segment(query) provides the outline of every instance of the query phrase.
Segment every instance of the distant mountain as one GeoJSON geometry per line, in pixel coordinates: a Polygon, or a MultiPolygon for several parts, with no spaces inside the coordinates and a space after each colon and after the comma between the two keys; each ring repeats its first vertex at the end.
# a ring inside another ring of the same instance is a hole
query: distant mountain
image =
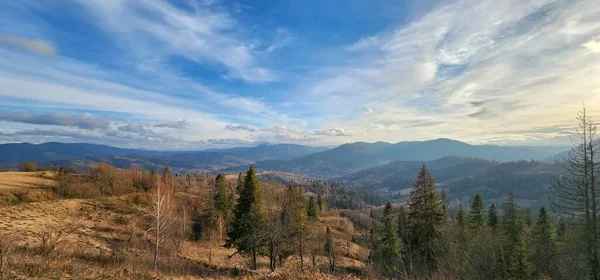
{"type": "Polygon", "coordinates": [[[0,145],[0,163],[13,168],[20,162],[31,161],[39,162],[43,166],[78,166],[83,167],[93,163],[105,162],[120,168],[126,168],[132,165],[136,165],[146,168],[161,168],[165,165],[169,165],[176,170],[194,170],[217,171],[223,168],[242,165],[247,165],[257,161],[272,160],[288,160],[318,152],[328,149],[323,147],[314,147],[291,144],[265,144],[254,147],[244,147],[216,150],[180,152],[182,151],[167,152],[118,148],[102,145],[79,143],[63,143],[49,142],[51,143],[37,144],[21,143],[0,145]]]}
{"type": "Polygon", "coordinates": [[[264,144],[254,147],[239,147],[217,150],[212,150],[215,152],[239,155],[249,160],[258,161],[274,159],[279,160],[289,160],[324,151],[330,149],[326,147],[315,147],[292,144],[264,144]]]}
{"type": "Polygon", "coordinates": [[[153,152],[140,150],[118,148],[109,146],[83,143],[69,143],[50,142],[41,144],[20,143],[0,144],[0,162],[7,164],[14,164],[27,161],[34,161],[38,162],[47,161],[65,160],[78,158],[93,157],[136,155],[141,154],[147,154],[153,152]]]}
{"type": "Polygon", "coordinates": [[[449,199],[462,201],[469,204],[474,193],[479,193],[488,201],[492,201],[498,204],[511,192],[520,199],[520,205],[537,207],[546,202],[549,195],[549,188],[553,179],[564,171],[559,164],[554,164],[535,161],[496,162],[473,158],[455,157],[446,157],[435,160],[429,161],[395,161],[384,165],[371,168],[337,178],[346,185],[365,188],[374,191],[382,192],[396,197],[407,198],[421,166],[425,164],[436,182],[439,189],[446,191],[449,199]]]}
{"type": "MultiPolygon", "coordinates": [[[[322,178],[330,178],[349,174],[360,170],[398,160],[411,161],[425,161],[432,160],[447,156],[453,156],[474,157],[489,160],[502,161],[531,160],[542,160],[555,153],[557,149],[556,147],[532,147],[510,146],[478,145],[473,145],[450,139],[434,139],[436,140],[401,142],[394,144],[383,142],[370,143],[360,142],[342,145],[333,149],[288,161],[274,160],[263,161],[255,163],[256,168],[260,170],[274,170],[322,178]]],[[[226,169],[237,172],[242,167],[226,169]]]]}

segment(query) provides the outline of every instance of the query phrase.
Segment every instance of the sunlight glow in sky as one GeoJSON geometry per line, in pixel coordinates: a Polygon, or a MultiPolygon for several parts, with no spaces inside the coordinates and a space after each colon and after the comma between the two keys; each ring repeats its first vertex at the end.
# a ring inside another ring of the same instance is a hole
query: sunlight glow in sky
{"type": "Polygon", "coordinates": [[[249,145],[268,142],[326,145],[360,141],[398,141],[449,138],[474,143],[525,145],[565,145],[582,101],[600,121],[600,5],[595,1],[506,0],[410,1],[318,0],[300,1],[292,0],[240,1],[68,0],[46,1],[14,0],[0,2],[0,142],[87,142],[129,147],[164,149],[193,149],[249,145]]]}

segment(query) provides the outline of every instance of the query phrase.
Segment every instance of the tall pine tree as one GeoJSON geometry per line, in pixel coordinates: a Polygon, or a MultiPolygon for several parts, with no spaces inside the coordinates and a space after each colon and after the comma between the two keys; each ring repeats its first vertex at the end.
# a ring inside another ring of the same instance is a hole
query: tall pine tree
{"type": "Polygon", "coordinates": [[[372,257],[376,264],[380,266],[386,275],[393,276],[399,269],[398,265],[400,253],[399,240],[396,230],[396,226],[394,222],[393,211],[391,204],[389,202],[384,206],[383,215],[381,219],[381,225],[378,230],[378,238],[377,243],[372,253],[372,257]]]}
{"type": "Polygon", "coordinates": [[[473,202],[471,205],[468,217],[470,229],[477,230],[484,228],[486,225],[486,221],[485,208],[481,196],[477,193],[474,197],[473,202]]]}
{"type": "Polygon", "coordinates": [[[438,198],[435,183],[427,168],[423,165],[413,186],[410,196],[409,228],[410,230],[410,247],[412,251],[420,261],[424,270],[430,270],[436,267],[436,256],[439,246],[438,242],[440,237],[444,216],[441,202],[438,198]]]}
{"type": "Polygon", "coordinates": [[[307,209],[307,213],[309,218],[314,221],[318,221],[319,217],[319,210],[317,204],[318,203],[315,203],[314,197],[311,196],[309,199],[307,209]]]}
{"type": "Polygon", "coordinates": [[[264,234],[265,220],[264,216],[262,187],[256,175],[255,168],[251,165],[246,174],[244,182],[244,186],[239,197],[234,213],[234,218],[231,231],[228,234],[228,239],[226,243],[226,247],[232,247],[236,248],[238,252],[251,254],[251,269],[257,269],[257,255],[264,245],[264,234]]]}
{"type": "Polygon", "coordinates": [[[466,216],[464,209],[461,202],[459,204],[456,216],[456,221],[458,226],[462,228],[463,227],[464,227],[466,223],[466,219],[465,214],[466,216]]]}
{"type": "Polygon", "coordinates": [[[533,231],[533,256],[536,256],[533,259],[535,267],[535,274],[541,276],[543,275],[548,276],[553,268],[555,267],[554,257],[556,251],[555,230],[550,217],[548,213],[544,207],[542,207],[539,212],[533,231]]]}
{"type": "Polygon", "coordinates": [[[496,207],[493,202],[491,204],[488,210],[488,226],[493,229],[496,229],[498,225],[499,221],[499,215],[496,207]]]}

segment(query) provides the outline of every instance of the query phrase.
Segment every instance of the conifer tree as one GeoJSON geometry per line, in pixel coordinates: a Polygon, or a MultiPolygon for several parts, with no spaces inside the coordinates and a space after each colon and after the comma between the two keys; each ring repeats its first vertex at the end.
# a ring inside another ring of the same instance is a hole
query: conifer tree
{"type": "Polygon", "coordinates": [[[493,269],[494,279],[506,279],[506,278],[508,274],[508,269],[505,257],[505,253],[502,246],[499,246],[497,251],[495,255],[495,261],[493,269]]]}
{"type": "Polygon", "coordinates": [[[544,207],[542,207],[539,212],[533,231],[533,252],[535,269],[536,275],[548,275],[553,268],[554,264],[554,256],[556,248],[555,234],[555,230],[550,217],[548,213],[544,207]]]}
{"type": "Polygon", "coordinates": [[[526,237],[524,231],[520,230],[517,236],[517,239],[511,257],[511,262],[512,264],[510,268],[511,275],[513,279],[530,279],[531,275],[531,264],[529,260],[528,255],[526,241],[526,237]]]}
{"type": "Polygon", "coordinates": [[[442,190],[440,196],[440,198],[442,206],[442,210],[444,214],[444,221],[447,221],[449,216],[449,213],[447,203],[447,194],[445,190],[442,190]]]}
{"type": "Polygon", "coordinates": [[[379,236],[377,252],[375,252],[376,262],[379,263],[387,275],[394,275],[398,270],[398,263],[400,254],[399,241],[394,222],[393,211],[391,204],[388,202],[384,208],[381,220],[381,226],[378,234],[379,236]]]}
{"type": "Polygon", "coordinates": [[[497,225],[498,227],[499,219],[499,215],[496,207],[493,202],[491,204],[488,210],[488,226],[493,229],[496,229],[497,225]]]}
{"type": "Polygon", "coordinates": [[[474,197],[473,203],[471,205],[468,217],[469,221],[469,225],[471,229],[477,230],[485,227],[486,223],[485,208],[481,196],[477,193],[474,197]]]}
{"type": "Polygon", "coordinates": [[[413,186],[410,196],[409,228],[410,230],[410,247],[423,264],[423,268],[428,269],[432,269],[437,265],[435,263],[439,237],[440,237],[444,214],[441,206],[441,202],[438,198],[434,181],[431,175],[425,166],[423,165],[413,186]]]}
{"type": "Polygon", "coordinates": [[[407,212],[404,206],[402,205],[399,210],[398,217],[398,229],[397,231],[400,239],[405,245],[408,241],[409,228],[408,221],[408,217],[407,212]]]}
{"type": "Polygon", "coordinates": [[[240,195],[244,187],[244,177],[241,171],[238,175],[236,187],[236,191],[238,195],[240,195]]]}
{"type": "Polygon", "coordinates": [[[466,222],[465,212],[463,207],[462,204],[459,204],[456,216],[457,225],[460,227],[464,227],[466,222]]]}
{"type": "Polygon", "coordinates": [[[308,203],[307,212],[309,218],[314,221],[318,221],[319,217],[319,212],[317,204],[315,202],[314,198],[311,196],[309,199],[308,203]]]}
{"type": "Polygon", "coordinates": [[[223,235],[223,231],[226,230],[227,224],[231,221],[232,211],[234,207],[234,202],[233,202],[230,190],[227,185],[225,178],[225,176],[219,173],[216,178],[214,188],[212,192],[209,213],[211,220],[211,224],[216,227],[219,233],[219,238],[222,239],[223,235]]]}
{"type": "Polygon", "coordinates": [[[262,235],[264,234],[264,216],[262,187],[256,175],[255,168],[251,165],[246,174],[244,182],[244,186],[238,200],[234,213],[234,218],[231,231],[228,234],[228,238],[225,247],[235,247],[238,252],[251,254],[251,269],[257,269],[257,255],[264,244],[264,239],[262,235]]]}
{"type": "Polygon", "coordinates": [[[516,242],[520,229],[521,225],[519,217],[519,209],[517,205],[514,197],[511,192],[506,199],[504,203],[503,208],[504,214],[502,219],[503,229],[504,235],[508,238],[509,242],[516,242]]]}

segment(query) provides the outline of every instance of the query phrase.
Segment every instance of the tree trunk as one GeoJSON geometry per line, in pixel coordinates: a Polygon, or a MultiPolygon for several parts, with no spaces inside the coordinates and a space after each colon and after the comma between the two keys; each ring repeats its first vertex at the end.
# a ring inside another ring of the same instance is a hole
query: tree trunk
{"type": "Polygon", "coordinates": [[[254,249],[252,249],[252,270],[256,270],[257,268],[257,263],[256,250],[254,249]]]}
{"type": "Polygon", "coordinates": [[[299,237],[299,246],[300,264],[300,271],[302,271],[304,270],[303,253],[303,244],[302,239],[303,239],[301,235],[299,237]]]}

